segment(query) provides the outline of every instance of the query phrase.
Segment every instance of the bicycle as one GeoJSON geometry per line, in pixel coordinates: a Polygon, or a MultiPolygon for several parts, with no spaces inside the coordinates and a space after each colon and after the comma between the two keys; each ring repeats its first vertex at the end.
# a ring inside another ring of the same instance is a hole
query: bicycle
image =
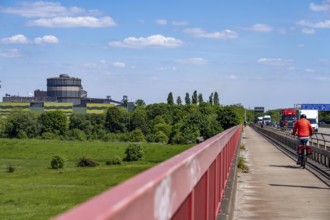
{"type": "Polygon", "coordinates": [[[301,143],[298,147],[298,154],[300,158],[300,165],[304,170],[307,162],[308,155],[311,155],[312,154],[312,150],[311,146],[307,145],[307,141],[308,141],[307,139],[303,139],[302,138],[301,143]]]}

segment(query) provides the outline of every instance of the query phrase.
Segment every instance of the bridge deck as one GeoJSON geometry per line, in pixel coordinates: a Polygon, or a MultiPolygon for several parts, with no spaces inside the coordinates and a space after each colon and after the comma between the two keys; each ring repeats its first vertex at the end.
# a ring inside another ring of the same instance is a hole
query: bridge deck
{"type": "Polygon", "coordinates": [[[330,187],[322,182],[307,170],[302,169],[292,160],[250,127],[246,127],[242,135],[242,142],[247,150],[240,153],[246,158],[250,171],[248,174],[240,173],[238,178],[234,219],[268,219],[284,220],[291,219],[306,219],[310,220],[315,219],[319,220],[321,219],[328,220],[330,215],[330,187]]]}

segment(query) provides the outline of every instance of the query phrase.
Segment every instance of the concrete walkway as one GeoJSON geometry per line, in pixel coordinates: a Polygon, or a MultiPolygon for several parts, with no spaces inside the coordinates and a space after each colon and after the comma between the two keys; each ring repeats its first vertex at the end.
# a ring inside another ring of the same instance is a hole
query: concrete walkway
{"type": "Polygon", "coordinates": [[[241,156],[244,156],[250,169],[250,173],[238,173],[236,198],[234,216],[234,220],[251,219],[266,219],[287,220],[289,219],[330,220],[330,188],[312,174],[306,170],[302,169],[291,159],[284,154],[259,134],[255,132],[251,127],[245,127],[243,133],[242,138],[242,142],[245,146],[246,150],[241,152],[241,156]]]}

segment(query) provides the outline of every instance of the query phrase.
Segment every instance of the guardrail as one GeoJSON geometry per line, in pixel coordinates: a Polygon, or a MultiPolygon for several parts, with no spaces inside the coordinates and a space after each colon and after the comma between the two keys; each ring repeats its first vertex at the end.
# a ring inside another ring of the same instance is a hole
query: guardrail
{"type": "MultiPolygon", "coordinates": [[[[326,134],[316,133],[312,136],[311,140],[313,153],[308,157],[311,159],[322,165],[327,168],[330,168],[330,152],[328,147],[330,143],[330,141],[324,137],[326,136],[330,138],[330,135],[326,134]]],[[[277,128],[266,126],[261,127],[260,125],[252,124],[251,125],[252,127],[259,132],[281,143],[295,151],[296,151],[297,145],[297,139],[295,136],[291,135],[292,129],[278,128],[277,128]]]]}
{"type": "Polygon", "coordinates": [[[201,219],[206,220],[210,219],[215,220],[220,211],[220,208],[230,171],[231,165],[237,151],[240,140],[242,125],[231,128],[160,164],[140,174],[72,209],[56,217],[57,220],[70,220],[74,219],[85,220],[95,219],[138,220],[159,220],[172,219],[176,220],[189,219],[201,219]]]}
{"type": "MultiPolygon", "coordinates": [[[[318,132],[315,132],[311,138],[311,141],[314,147],[322,148],[326,150],[330,150],[330,134],[318,132]]],[[[279,133],[292,138],[296,140],[296,136],[294,136],[290,133],[292,133],[292,129],[290,128],[281,128],[277,127],[267,126],[264,125],[265,128],[270,129],[277,133],[279,133]]]]}

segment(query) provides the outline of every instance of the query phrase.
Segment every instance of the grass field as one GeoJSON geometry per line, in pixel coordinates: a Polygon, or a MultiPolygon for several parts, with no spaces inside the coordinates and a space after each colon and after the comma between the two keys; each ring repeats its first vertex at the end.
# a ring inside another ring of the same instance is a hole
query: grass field
{"type": "Polygon", "coordinates": [[[106,165],[105,162],[114,156],[119,156],[124,159],[124,152],[129,143],[84,142],[32,140],[4,139],[0,139],[0,219],[48,219],[92,197],[145,170],[189,148],[189,146],[151,144],[142,144],[144,152],[143,160],[136,162],[123,162],[122,165],[106,165]],[[76,165],[80,157],[89,158],[97,161],[100,165],[96,167],[77,167],[76,165]],[[51,169],[50,163],[53,156],[59,155],[65,159],[65,164],[63,169],[51,169]],[[15,172],[8,172],[8,166],[15,168],[15,172]]]}

